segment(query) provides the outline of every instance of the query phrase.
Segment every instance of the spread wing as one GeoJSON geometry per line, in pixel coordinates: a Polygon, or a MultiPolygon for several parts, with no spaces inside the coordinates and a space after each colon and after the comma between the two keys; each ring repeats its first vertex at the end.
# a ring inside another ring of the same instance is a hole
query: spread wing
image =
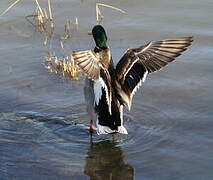
{"type": "Polygon", "coordinates": [[[87,50],[83,51],[73,51],[72,55],[74,59],[77,64],[91,79],[96,80],[99,78],[100,74],[100,64],[97,56],[98,56],[94,51],[90,50],[87,50]]]}
{"type": "Polygon", "coordinates": [[[191,44],[193,40],[192,37],[183,37],[181,38],[177,38],[164,40],[155,42],[151,42],[144,46],[138,47],[140,48],[130,49],[126,52],[118,63],[116,67],[117,75],[117,85],[120,89],[119,93],[124,104],[130,108],[131,106],[132,97],[137,89],[145,79],[147,74],[157,71],[171,62],[184,51],[185,51],[187,47],[191,44]]]}
{"type": "Polygon", "coordinates": [[[85,51],[73,51],[72,55],[74,59],[74,60],[77,64],[88,76],[90,78],[94,81],[94,103],[95,105],[99,105],[100,100],[102,97],[102,91],[104,90],[106,94],[106,99],[108,106],[109,112],[111,115],[111,103],[112,99],[111,86],[111,78],[107,69],[103,67],[101,63],[99,61],[99,54],[91,50],[87,50],[85,51]]]}

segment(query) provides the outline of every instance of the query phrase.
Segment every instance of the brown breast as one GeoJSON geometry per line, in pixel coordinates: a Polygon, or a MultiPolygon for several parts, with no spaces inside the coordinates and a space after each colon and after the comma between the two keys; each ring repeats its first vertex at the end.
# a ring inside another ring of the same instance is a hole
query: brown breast
{"type": "Polygon", "coordinates": [[[111,58],[111,54],[109,49],[108,48],[104,50],[103,50],[99,53],[100,55],[100,60],[102,65],[107,69],[109,68],[109,66],[111,58]]]}

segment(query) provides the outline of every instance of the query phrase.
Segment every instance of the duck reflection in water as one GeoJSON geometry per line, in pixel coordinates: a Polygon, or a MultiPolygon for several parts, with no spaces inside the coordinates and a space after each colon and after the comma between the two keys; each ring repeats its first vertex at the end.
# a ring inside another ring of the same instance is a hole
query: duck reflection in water
{"type": "Polygon", "coordinates": [[[122,149],[119,147],[117,147],[115,142],[107,140],[108,141],[104,141],[96,143],[91,143],[91,147],[88,153],[88,155],[86,159],[86,163],[84,173],[89,176],[91,180],[133,180],[134,178],[134,168],[130,165],[124,162],[124,157],[122,149]]]}

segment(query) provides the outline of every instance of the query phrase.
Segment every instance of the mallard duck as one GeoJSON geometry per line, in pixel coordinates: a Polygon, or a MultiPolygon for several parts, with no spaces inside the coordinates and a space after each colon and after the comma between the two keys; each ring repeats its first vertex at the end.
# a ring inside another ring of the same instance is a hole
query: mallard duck
{"type": "Polygon", "coordinates": [[[96,45],[94,50],[73,51],[72,55],[78,65],[87,75],[86,84],[85,88],[86,92],[87,108],[89,112],[91,120],[90,121],[90,130],[97,130],[97,134],[107,134],[116,133],[129,134],[123,124],[123,106],[131,110],[132,98],[137,90],[144,82],[148,74],[155,72],[166,66],[182,53],[193,41],[192,37],[183,37],[164,40],[154,42],[150,42],[147,44],[138,48],[128,49],[124,54],[116,66],[114,66],[110,50],[107,44],[107,37],[105,29],[100,25],[96,25],[92,30],[92,34],[96,45]],[[92,124],[95,119],[97,128],[92,124]]]}

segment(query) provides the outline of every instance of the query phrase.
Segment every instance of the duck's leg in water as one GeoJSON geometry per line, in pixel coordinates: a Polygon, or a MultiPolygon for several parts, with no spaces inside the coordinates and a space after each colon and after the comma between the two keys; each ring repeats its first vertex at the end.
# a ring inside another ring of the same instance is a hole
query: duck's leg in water
{"type": "Polygon", "coordinates": [[[93,120],[90,120],[89,123],[89,132],[92,137],[93,132],[97,130],[97,129],[93,124],[93,120]]]}
{"type": "Polygon", "coordinates": [[[112,136],[112,141],[115,142],[116,142],[116,135],[115,134],[117,133],[113,133],[112,136]]]}

